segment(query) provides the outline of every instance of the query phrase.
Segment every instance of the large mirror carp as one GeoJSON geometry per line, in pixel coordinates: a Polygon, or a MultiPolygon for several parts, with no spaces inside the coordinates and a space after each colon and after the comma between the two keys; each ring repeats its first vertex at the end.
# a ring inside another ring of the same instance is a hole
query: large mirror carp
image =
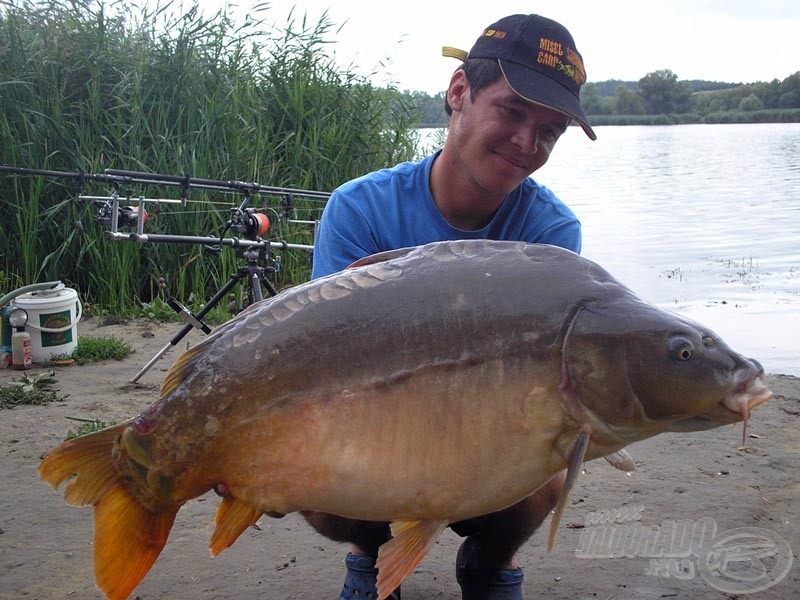
{"type": "Polygon", "coordinates": [[[39,467],[41,477],[55,487],[67,481],[66,502],[95,507],[94,562],[96,584],[109,599],[127,598],[160,554],[181,505],[213,489],[222,496],[209,549],[217,555],[263,515],[318,510],[357,519],[393,522],[393,537],[378,553],[379,595],[384,598],[415,567],[448,524],[505,508],[530,494],[565,469],[567,482],[552,521],[550,545],[582,462],[602,457],[623,470],[634,468],[625,446],[666,431],[701,431],[747,419],[751,410],[771,397],[761,365],[736,353],[704,326],[646,302],[592,261],[553,246],[479,240],[435,243],[369,257],[345,271],[298,286],[252,306],[181,356],[166,375],[159,401],[130,421],[65,443],[48,453],[39,467]]]}

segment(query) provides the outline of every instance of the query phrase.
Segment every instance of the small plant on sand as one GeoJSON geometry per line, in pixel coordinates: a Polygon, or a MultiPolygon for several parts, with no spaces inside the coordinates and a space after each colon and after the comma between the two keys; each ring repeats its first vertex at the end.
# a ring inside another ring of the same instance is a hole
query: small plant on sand
{"type": "Polygon", "coordinates": [[[66,417],[70,419],[81,422],[76,431],[69,430],[65,439],[68,440],[101,430],[116,424],[115,420],[107,423],[97,419],[85,419],[74,417],[66,417]]]}
{"type": "Polygon", "coordinates": [[[174,309],[168,305],[165,301],[156,297],[153,301],[148,303],[142,302],[139,311],[137,311],[135,316],[142,317],[161,322],[174,322],[178,321],[178,316],[174,309]]]}
{"type": "Polygon", "coordinates": [[[25,373],[18,379],[0,388],[0,408],[12,408],[19,405],[43,405],[58,400],[62,400],[67,397],[58,397],[55,390],[51,389],[52,384],[56,382],[54,371],[45,371],[34,376],[25,373]]]}
{"type": "Polygon", "coordinates": [[[113,336],[91,336],[81,337],[76,348],[73,353],[73,357],[79,365],[92,361],[96,361],[110,359],[121,360],[130,354],[134,351],[129,343],[112,335],[113,336]]]}

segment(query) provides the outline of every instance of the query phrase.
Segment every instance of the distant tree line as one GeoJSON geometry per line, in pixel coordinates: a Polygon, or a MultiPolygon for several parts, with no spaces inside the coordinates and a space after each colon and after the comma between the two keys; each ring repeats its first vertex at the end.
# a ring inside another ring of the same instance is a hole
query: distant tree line
{"type": "Polygon", "coordinates": [[[445,92],[443,91],[431,96],[424,92],[417,91],[413,92],[404,92],[414,109],[420,127],[438,127],[445,126],[449,120],[444,108],[445,102],[445,92]]]}
{"type": "MultiPolygon", "coordinates": [[[[582,90],[582,103],[594,124],[648,124],[746,122],[800,122],[800,70],[782,80],[746,84],[714,82],[699,80],[679,80],[677,75],[669,70],[657,70],[646,75],[637,82],[614,80],[587,83],[582,90]]],[[[432,96],[422,92],[404,92],[403,96],[415,107],[415,114],[421,127],[437,127],[446,125],[447,119],[444,109],[444,91],[432,96]]]]}

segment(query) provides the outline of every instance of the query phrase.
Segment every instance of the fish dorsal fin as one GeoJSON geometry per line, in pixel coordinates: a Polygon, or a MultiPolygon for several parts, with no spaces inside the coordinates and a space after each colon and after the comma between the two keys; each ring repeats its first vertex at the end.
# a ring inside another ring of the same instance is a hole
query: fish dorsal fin
{"type": "Polygon", "coordinates": [[[381,252],[364,257],[355,261],[346,268],[350,269],[386,261],[404,256],[411,252],[415,248],[411,247],[403,248],[381,252]]]}
{"type": "Polygon", "coordinates": [[[386,598],[401,584],[403,580],[420,562],[448,525],[448,521],[430,520],[420,520],[416,521],[399,521],[391,523],[392,539],[382,545],[379,549],[376,566],[378,570],[377,583],[378,599],[382,600],[386,598]]]}
{"type": "Polygon", "coordinates": [[[263,511],[232,495],[226,495],[222,500],[216,514],[216,526],[210,541],[209,548],[212,556],[216,556],[226,548],[231,546],[246,529],[256,523],[263,513],[263,511]]]}
{"type": "Polygon", "coordinates": [[[586,431],[582,431],[577,437],[573,445],[568,458],[568,463],[566,479],[553,515],[548,540],[548,551],[551,551],[554,544],[558,527],[565,508],[571,496],[572,490],[584,459],[590,438],[590,434],[586,431]]]}
{"type": "Polygon", "coordinates": [[[160,397],[164,398],[174,391],[177,386],[184,381],[187,372],[189,371],[192,358],[205,348],[205,344],[199,344],[184,352],[173,364],[169,369],[161,386],[160,391],[160,397]]]}
{"type": "Polygon", "coordinates": [[[607,462],[617,469],[627,472],[632,472],[636,470],[636,467],[633,459],[627,451],[622,449],[604,457],[607,462]]]}

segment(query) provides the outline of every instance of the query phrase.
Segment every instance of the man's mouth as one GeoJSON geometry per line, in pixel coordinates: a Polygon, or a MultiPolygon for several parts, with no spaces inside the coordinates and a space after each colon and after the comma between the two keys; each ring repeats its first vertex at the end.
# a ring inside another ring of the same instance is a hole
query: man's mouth
{"type": "Polygon", "coordinates": [[[517,156],[504,153],[501,152],[497,152],[497,155],[506,162],[510,164],[516,168],[523,170],[527,172],[532,171],[532,167],[530,165],[527,161],[517,156]]]}

